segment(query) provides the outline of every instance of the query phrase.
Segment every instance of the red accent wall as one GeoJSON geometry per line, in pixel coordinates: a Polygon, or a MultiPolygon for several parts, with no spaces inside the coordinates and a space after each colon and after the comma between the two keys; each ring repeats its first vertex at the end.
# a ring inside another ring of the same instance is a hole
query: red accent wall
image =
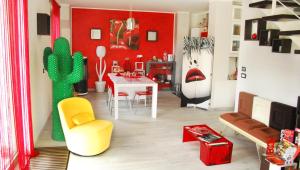
{"type": "MultiPolygon", "coordinates": [[[[139,12],[133,12],[132,16],[139,22],[140,42],[139,50],[110,49],[109,35],[110,23],[110,19],[115,19],[126,20],[129,16],[129,12],[127,11],[108,10],[88,9],[84,9],[72,8],[72,52],[81,51],[83,55],[88,57],[88,70],[89,73],[88,88],[95,88],[94,82],[98,80],[95,69],[95,64],[100,61],[96,55],[96,48],[99,44],[105,46],[107,51],[105,58],[107,65],[106,73],[110,72],[113,59],[114,60],[118,60],[120,65],[122,66],[126,57],[130,57],[131,67],[133,70],[134,66],[134,62],[137,61],[136,57],[139,53],[143,55],[142,61],[145,62],[152,59],[152,56],[157,56],[157,58],[162,58],[163,52],[165,51],[169,54],[173,53],[174,14],[168,13],[139,12]],[[154,30],[158,31],[158,42],[146,42],[146,30],[154,30]],[[91,28],[101,28],[101,40],[90,40],[90,32],[91,28]]],[[[104,81],[108,77],[104,74],[104,81]]]]}

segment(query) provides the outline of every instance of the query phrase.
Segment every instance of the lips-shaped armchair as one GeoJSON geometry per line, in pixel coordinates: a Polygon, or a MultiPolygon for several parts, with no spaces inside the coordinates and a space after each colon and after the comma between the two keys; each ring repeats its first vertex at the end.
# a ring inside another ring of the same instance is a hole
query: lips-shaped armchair
{"type": "Polygon", "coordinates": [[[65,137],[67,148],[72,152],[79,155],[86,156],[91,156],[96,155],[104,151],[109,148],[110,142],[113,126],[112,122],[104,120],[96,120],[94,114],[92,107],[90,103],[87,99],[76,97],[72,97],[63,100],[58,103],[58,108],[62,127],[65,137]]]}

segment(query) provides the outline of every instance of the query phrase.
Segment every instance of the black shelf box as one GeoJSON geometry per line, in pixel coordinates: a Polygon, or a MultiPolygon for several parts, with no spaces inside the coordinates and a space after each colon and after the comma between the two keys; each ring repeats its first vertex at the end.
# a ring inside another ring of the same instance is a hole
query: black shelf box
{"type": "Polygon", "coordinates": [[[281,53],[289,53],[291,52],[291,48],[292,40],[290,39],[274,39],[273,42],[272,48],[272,52],[281,53]]]}
{"type": "Polygon", "coordinates": [[[245,31],[244,40],[259,40],[260,36],[261,30],[266,30],[266,21],[259,18],[257,19],[255,19],[245,20],[245,31]],[[253,33],[256,33],[257,34],[256,38],[253,39],[252,36],[253,33]],[[255,29],[256,30],[252,30],[253,26],[253,24],[256,24],[257,22],[257,27],[253,29],[255,29]]]}
{"type": "Polygon", "coordinates": [[[50,35],[50,16],[48,14],[44,13],[37,13],[37,34],[40,35],[50,35]]]}
{"type": "Polygon", "coordinates": [[[300,54],[300,50],[295,50],[294,53],[296,54],[300,54]]]}
{"type": "Polygon", "coordinates": [[[269,29],[265,30],[261,30],[260,34],[259,43],[260,46],[272,46],[273,40],[275,39],[279,39],[279,34],[280,30],[274,29],[269,29]]]}

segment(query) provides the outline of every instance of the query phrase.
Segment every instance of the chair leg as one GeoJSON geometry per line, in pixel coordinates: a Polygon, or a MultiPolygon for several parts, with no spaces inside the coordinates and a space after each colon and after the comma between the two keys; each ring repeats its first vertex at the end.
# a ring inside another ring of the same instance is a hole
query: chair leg
{"type": "Polygon", "coordinates": [[[111,97],[113,96],[109,96],[108,103],[108,109],[110,110],[111,101],[111,97]]]}
{"type": "Polygon", "coordinates": [[[132,108],[130,100],[128,96],[126,96],[127,105],[129,106],[130,110],[132,110],[132,108]]]}
{"type": "Polygon", "coordinates": [[[132,111],[132,104],[130,100],[130,98],[128,98],[129,106],[131,113],[132,111]]]}
{"type": "Polygon", "coordinates": [[[144,106],[147,107],[147,96],[145,96],[144,102],[144,106]]]}
{"type": "Polygon", "coordinates": [[[108,90],[108,108],[110,108],[110,103],[111,105],[110,101],[111,103],[112,94],[110,90],[108,90]]]}
{"type": "Polygon", "coordinates": [[[112,112],[113,102],[114,104],[113,100],[113,96],[110,97],[110,101],[109,104],[110,102],[109,106],[109,110],[111,115],[112,115],[112,112]]]}
{"type": "Polygon", "coordinates": [[[110,102],[111,95],[109,91],[108,91],[107,95],[107,99],[106,103],[109,108],[109,103],[110,105],[109,101],[110,102]]]}
{"type": "Polygon", "coordinates": [[[110,109],[110,113],[112,116],[112,112],[113,108],[111,105],[110,109]]]}
{"type": "MultiPolygon", "coordinates": [[[[139,96],[135,94],[133,98],[132,105],[132,110],[133,108],[134,103],[135,101],[137,96],[137,105],[139,102],[139,96]]],[[[136,114],[136,110],[138,109],[134,109],[134,114],[136,114]]]]}
{"type": "Polygon", "coordinates": [[[132,109],[135,101],[136,94],[135,94],[132,100],[132,109]]]}
{"type": "Polygon", "coordinates": [[[109,92],[107,92],[106,99],[106,104],[108,107],[109,94],[109,92]]]}

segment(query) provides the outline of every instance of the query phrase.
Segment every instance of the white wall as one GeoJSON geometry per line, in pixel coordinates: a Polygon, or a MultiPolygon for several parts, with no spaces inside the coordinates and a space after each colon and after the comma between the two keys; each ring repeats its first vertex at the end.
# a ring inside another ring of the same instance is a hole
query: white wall
{"type": "Polygon", "coordinates": [[[70,9],[70,5],[68,4],[60,4],[61,8],[60,9],[60,22],[61,36],[67,38],[71,43],[71,20],[70,9]]]}
{"type": "Polygon", "coordinates": [[[30,65],[30,73],[31,93],[32,109],[33,127],[34,137],[34,141],[36,141],[48,118],[52,109],[51,108],[51,82],[48,77],[47,72],[43,73],[43,49],[48,46],[50,46],[51,41],[50,36],[43,36],[37,35],[37,13],[46,13],[50,14],[50,4],[49,0],[28,0],[29,24],[29,43],[30,65]]]}
{"type": "Polygon", "coordinates": [[[236,81],[231,80],[227,80],[229,62],[230,50],[231,40],[232,18],[232,1],[228,0],[229,1],[219,0],[211,0],[209,6],[209,35],[215,37],[214,59],[213,66],[212,90],[211,95],[212,95],[211,100],[211,108],[217,108],[234,107],[235,94],[236,86],[236,81]]]}
{"type": "MultiPolygon", "coordinates": [[[[239,91],[245,91],[253,93],[271,100],[280,102],[294,106],[296,106],[297,96],[300,96],[300,55],[290,54],[279,54],[271,52],[271,47],[266,47],[258,46],[258,42],[247,41],[241,40],[240,55],[239,70],[241,70],[242,65],[246,67],[247,78],[245,79],[238,78],[237,85],[237,95],[239,91]]],[[[249,0],[244,0],[243,3],[242,16],[242,20],[253,18],[257,17],[257,15],[261,15],[259,10],[251,8],[248,8],[249,0]]],[[[244,21],[242,27],[242,33],[244,30],[244,21]]]]}
{"type": "Polygon", "coordinates": [[[190,13],[188,12],[177,12],[175,15],[176,18],[175,23],[175,55],[176,67],[176,71],[175,82],[181,84],[182,71],[183,51],[183,43],[184,37],[189,35],[190,28],[189,23],[190,25],[190,13]]]}

